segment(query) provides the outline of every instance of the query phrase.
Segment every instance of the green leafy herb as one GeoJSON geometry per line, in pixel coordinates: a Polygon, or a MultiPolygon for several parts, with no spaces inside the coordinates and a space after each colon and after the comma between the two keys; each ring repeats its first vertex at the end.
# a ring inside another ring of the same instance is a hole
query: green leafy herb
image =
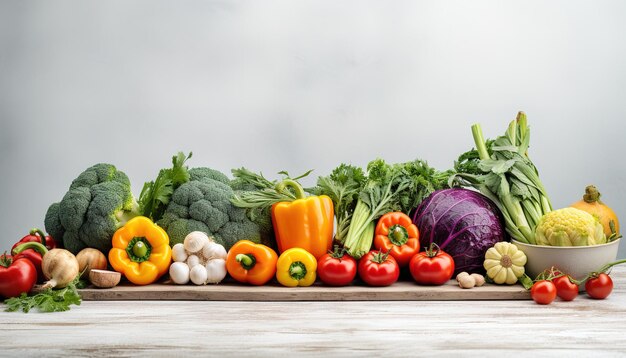
{"type": "Polygon", "coordinates": [[[336,168],[327,176],[322,176],[318,178],[316,187],[306,190],[315,195],[326,195],[330,197],[333,202],[337,223],[337,227],[335,236],[335,240],[343,244],[347,235],[351,219],[359,197],[360,191],[367,179],[362,169],[355,166],[342,164],[336,168]]]}
{"type": "Polygon", "coordinates": [[[71,305],[80,305],[82,300],[80,295],[77,290],[77,284],[79,284],[79,276],[75,280],[66,287],[61,289],[47,289],[30,297],[25,293],[18,297],[10,298],[4,301],[7,306],[5,311],[10,312],[20,311],[27,313],[36,308],[40,312],[59,312],[69,310],[71,305]]]}
{"type": "Polygon", "coordinates": [[[375,221],[381,216],[388,212],[397,211],[408,213],[419,205],[423,199],[436,190],[446,187],[451,171],[439,172],[428,166],[426,162],[419,160],[391,165],[379,158],[370,162],[367,167],[367,181],[361,188],[350,222],[348,232],[344,241],[344,245],[351,256],[358,258],[368,252],[372,244],[375,227],[375,221]]]}
{"type": "Polygon", "coordinates": [[[187,166],[183,164],[193,156],[191,151],[187,157],[184,153],[180,152],[172,158],[173,168],[161,169],[156,179],[150,182],[146,182],[143,187],[139,199],[139,205],[141,214],[156,222],[161,219],[174,191],[181,185],[189,181],[190,177],[187,166]]]}

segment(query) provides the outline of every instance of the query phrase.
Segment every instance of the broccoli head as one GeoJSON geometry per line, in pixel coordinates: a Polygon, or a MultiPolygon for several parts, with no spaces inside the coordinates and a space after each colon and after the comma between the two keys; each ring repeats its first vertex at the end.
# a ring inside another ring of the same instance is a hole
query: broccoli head
{"type": "Polygon", "coordinates": [[[187,234],[193,231],[202,231],[214,237],[215,241],[223,245],[227,250],[239,240],[249,240],[259,243],[261,239],[258,225],[247,218],[245,210],[234,206],[230,201],[234,194],[229,178],[220,172],[209,168],[196,168],[189,170],[190,181],[181,185],[175,190],[162,218],[157,224],[167,231],[172,246],[178,243],[182,243],[187,234]]]}
{"type": "Polygon", "coordinates": [[[114,165],[101,163],[88,168],[73,181],[68,191],[60,202],[52,204],[47,211],[45,219],[45,227],[54,239],[63,243],[64,247],[75,254],[87,247],[98,249],[106,254],[111,249],[111,240],[114,232],[130,218],[136,215],[137,204],[132,194],[129,180],[125,173],[116,169],[114,165]]]}

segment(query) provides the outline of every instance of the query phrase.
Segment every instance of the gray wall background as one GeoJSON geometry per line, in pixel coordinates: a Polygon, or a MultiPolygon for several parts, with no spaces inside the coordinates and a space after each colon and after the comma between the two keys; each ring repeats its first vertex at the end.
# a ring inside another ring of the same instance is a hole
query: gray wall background
{"type": "MultiPolygon", "coordinates": [[[[177,150],[194,151],[191,166],[210,166],[226,172],[241,165],[271,176],[283,168],[296,174],[315,167],[314,177],[327,173],[342,161],[362,165],[379,156],[393,162],[422,158],[440,169],[450,167],[457,155],[472,146],[470,124],[481,121],[486,136],[500,135],[519,109],[527,112],[532,129],[531,153],[556,208],[578,200],[586,184],[595,183],[622,219],[626,213],[624,146],[626,107],[626,2],[620,1],[319,1],[26,1],[0,1],[0,246],[6,250],[32,226],[42,226],[47,205],[61,198],[74,176],[96,162],[111,162],[129,175],[137,196],[144,181],[154,178],[177,150]]],[[[620,257],[626,257],[626,245],[622,245],[620,257]]]]}

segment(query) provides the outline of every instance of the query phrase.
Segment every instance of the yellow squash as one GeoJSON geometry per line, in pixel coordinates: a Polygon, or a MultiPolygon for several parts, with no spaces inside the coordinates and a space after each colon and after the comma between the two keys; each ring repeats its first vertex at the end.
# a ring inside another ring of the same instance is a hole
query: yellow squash
{"type": "Polygon", "coordinates": [[[492,279],[495,284],[507,284],[511,285],[517,282],[519,277],[520,277],[525,273],[524,266],[527,261],[526,255],[513,244],[508,242],[498,242],[492,247],[488,249],[485,256],[484,267],[487,271],[487,276],[492,279]]]}

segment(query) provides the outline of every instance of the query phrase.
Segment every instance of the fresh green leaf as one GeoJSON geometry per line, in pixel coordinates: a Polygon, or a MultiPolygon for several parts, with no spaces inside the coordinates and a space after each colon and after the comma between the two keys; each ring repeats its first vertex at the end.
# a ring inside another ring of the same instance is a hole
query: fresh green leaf
{"type": "MultiPolygon", "coordinates": [[[[183,152],[179,152],[177,155],[172,158],[172,162],[173,166],[169,175],[169,179],[170,179],[173,186],[174,187],[172,191],[176,189],[179,186],[189,181],[190,177],[188,170],[188,168],[184,166],[185,162],[193,156],[191,151],[188,156],[185,156],[183,152]]],[[[169,197],[172,194],[170,193],[167,200],[169,203],[169,197]]]]}
{"type": "Polygon", "coordinates": [[[180,152],[172,158],[172,168],[165,169],[161,169],[156,179],[150,182],[146,182],[143,187],[138,201],[141,214],[156,222],[162,217],[174,191],[181,185],[189,181],[189,176],[188,167],[184,165],[187,160],[193,156],[191,152],[186,157],[184,153],[180,152]]]}
{"type": "Polygon", "coordinates": [[[337,228],[335,236],[336,241],[343,243],[348,231],[351,218],[358,200],[360,191],[366,180],[365,174],[361,168],[346,164],[342,164],[336,168],[327,176],[318,178],[317,186],[307,191],[315,195],[326,195],[330,197],[333,203],[337,220],[337,228]]]}
{"type": "Polygon", "coordinates": [[[40,312],[57,312],[69,310],[71,305],[80,305],[82,300],[80,295],[77,290],[76,286],[79,281],[78,277],[66,287],[61,289],[47,289],[37,294],[30,296],[24,293],[18,297],[10,298],[4,301],[7,306],[5,310],[9,312],[21,311],[27,313],[36,308],[40,312]]]}
{"type": "Polygon", "coordinates": [[[472,134],[477,149],[461,154],[455,165],[456,174],[452,177],[451,182],[467,186],[471,186],[479,190],[485,195],[491,198],[501,211],[505,219],[506,231],[515,239],[522,242],[534,243],[534,234],[535,226],[542,215],[552,210],[546,191],[539,178],[537,169],[528,157],[527,150],[529,145],[530,133],[525,114],[521,111],[516,119],[510,123],[504,135],[497,137],[494,141],[484,140],[480,125],[472,125],[472,134]],[[478,174],[476,167],[482,172],[478,174]]]}

